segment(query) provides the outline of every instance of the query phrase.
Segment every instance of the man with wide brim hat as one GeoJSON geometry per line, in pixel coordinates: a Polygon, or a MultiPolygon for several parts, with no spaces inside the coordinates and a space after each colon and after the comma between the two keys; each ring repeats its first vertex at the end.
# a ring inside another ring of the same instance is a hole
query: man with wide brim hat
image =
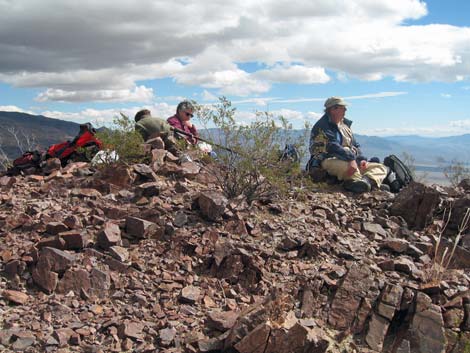
{"type": "Polygon", "coordinates": [[[345,118],[348,104],[343,98],[334,96],[327,99],[324,104],[325,109],[325,113],[312,128],[309,147],[311,156],[308,166],[310,172],[320,169],[342,181],[345,189],[353,192],[360,193],[369,191],[374,187],[379,188],[387,175],[388,170],[383,164],[379,163],[367,162],[365,157],[362,154],[359,145],[355,139],[351,129],[352,122],[345,118]]]}

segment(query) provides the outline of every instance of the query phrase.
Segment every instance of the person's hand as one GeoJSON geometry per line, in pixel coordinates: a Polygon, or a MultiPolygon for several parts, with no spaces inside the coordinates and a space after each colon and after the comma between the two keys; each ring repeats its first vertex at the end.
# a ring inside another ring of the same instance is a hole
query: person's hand
{"type": "Polygon", "coordinates": [[[357,164],[355,160],[353,160],[348,162],[348,168],[346,173],[348,177],[352,176],[356,171],[359,171],[357,164]]]}
{"type": "Polygon", "coordinates": [[[368,166],[368,162],[366,160],[362,160],[360,163],[359,168],[362,174],[365,170],[366,170],[368,166]]]}

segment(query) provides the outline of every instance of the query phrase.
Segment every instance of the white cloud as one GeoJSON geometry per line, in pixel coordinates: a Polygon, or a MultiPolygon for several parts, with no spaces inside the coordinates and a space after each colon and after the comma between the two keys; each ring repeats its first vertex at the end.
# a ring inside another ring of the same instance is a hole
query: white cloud
{"type": "Polygon", "coordinates": [[[306,84],[325,83],[330,81],[330,79],[323,68],[319,67],[307,67],[300,65],[277,65],[267,70],[261,70],[254,73],[254,76],[271,82],[295,83],[302,84],[306,84]]]}
{"type": "Polygon", "coordinates": [[[39,102],[53,101],[66,102],[84,102],[88,101],[105,102],[148,102],[152,100],[153,96],[153,89],[142,86],[137,86],[133,91],[125,89],[119,90],[99,90],[91,91],[93,90],[83,91],[67,91],[60,89],[48,89],[37,96],[35,100],[39,102]]]}
{"type": "Polygon", "coordinates": [[[29,114],[33,114],[34,115],[35,113],[29,110],[24,109],[13,105],[9,105],[5,106],[0,106],[0,111],[15,112],[20,112],[29,114]]]}
{"type": "Polygon", "coordinates": [[[206,90],[204,90],[202,94],[202,99],[205,101],[213,101],[217,100],[217,96],[216,96],[208,91],[206,90]]]}
{"type": "Polygon", "coordinates": [[[446,98],[450,98],[453,96],[451,94],[443,93],[441,93],[441,97],[446,98]]]}
{"type": "Polygon", "coordinates": [[[39,87],[45,89],[39,99],[69,101],[143,101],[150,98],[149,92],[133,92],[141,81],[168,77],[180,84],[216,90],[220,93],[243,96],[269,92],[272,83],[321,84],[330,81],[327,72],[337,73],[338,81],[348,77],[377,81],[390,76],[398,81],[462,81],[470,78],[470,28],[442,24],[420,25],[402,25],[427,14],[426,2],[415,0],[299,0],[294,4],[287,0],[201,1],[177,3],[166,0],[122,0],[117,2],[109,0],[78,2],[70,0],[57,1],[47,0],[40,1],[25,0],[20,2],[0,1],[0,80],[16,87],[39,87]],[[242,68],[244,63],[258,63],[262,69],[252,72],[242,68]]]}

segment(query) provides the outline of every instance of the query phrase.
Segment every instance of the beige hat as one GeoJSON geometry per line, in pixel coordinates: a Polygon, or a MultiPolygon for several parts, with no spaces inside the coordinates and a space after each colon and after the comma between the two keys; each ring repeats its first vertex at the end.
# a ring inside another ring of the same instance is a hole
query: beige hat
{"type": "Polygon", "coordinates": [[[345,106],[349,105],[348,104],[347,102],[342,99],[344,98],[338,97],[331,97],[327,99],[324,104],[325,108],[326,109],[327,109],[336,105],[345,106]]]}

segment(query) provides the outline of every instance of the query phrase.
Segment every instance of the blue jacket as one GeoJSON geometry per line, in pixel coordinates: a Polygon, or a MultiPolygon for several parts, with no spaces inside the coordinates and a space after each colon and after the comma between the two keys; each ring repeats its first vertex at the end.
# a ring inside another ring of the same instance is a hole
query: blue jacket
{"type": "Polygon", "coordinates": [[[342,122],[346,125],[350,132],[351,140],[349,145],[343,146],[343,137],[337,125],[331,122],[328,115],[324,114],[313,127],[311,131],[310,142],[310,148],[311,158],[309,162],[309,166],[314,167],[320,167],[321,163],[324,159],[336,157],[341,160],[348,161],[357,160],[358,162],[365,159],[360,150],[360,146],[355,139],[350,128],[352,121],[345,118],[342,122]]]}

